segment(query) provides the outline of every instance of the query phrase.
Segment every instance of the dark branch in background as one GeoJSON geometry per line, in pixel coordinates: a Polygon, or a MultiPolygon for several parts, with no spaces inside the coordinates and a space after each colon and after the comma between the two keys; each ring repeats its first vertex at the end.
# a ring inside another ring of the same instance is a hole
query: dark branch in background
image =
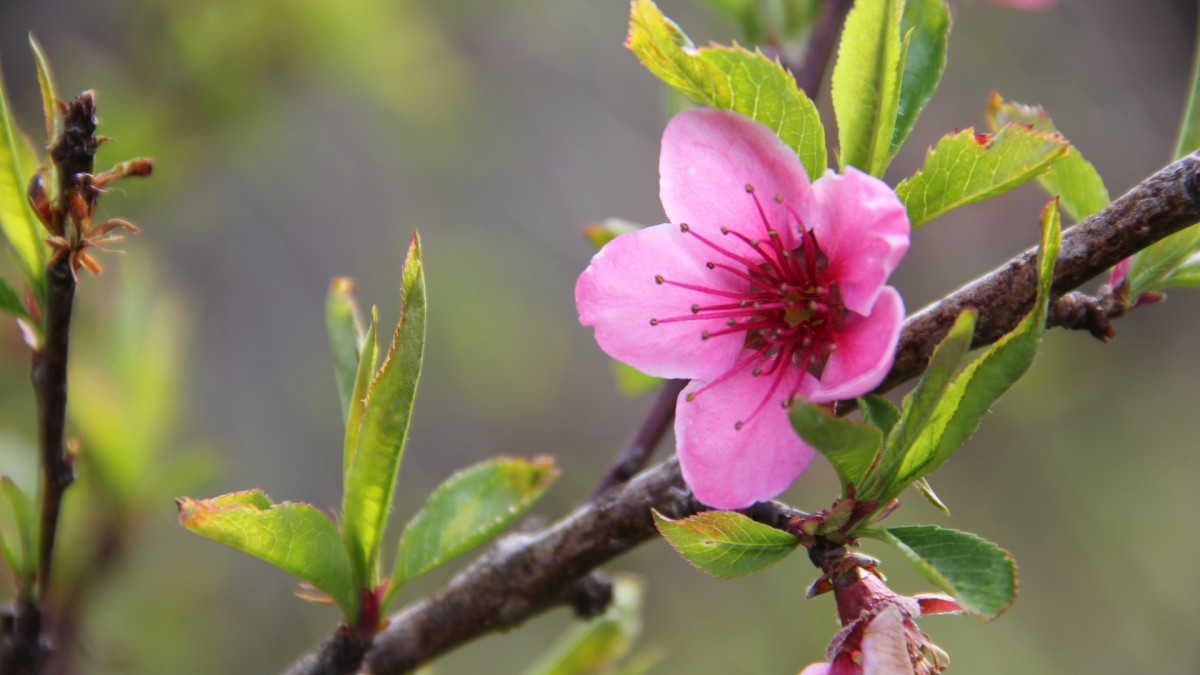
{"type": "MultiPolygon", "coordinates": [[[[1172,163],[1133,188],[1100,212],[1064,232],[1052,290],[1056,296],[1061,296],[1104,272],[1118,262],[1163,238],[1200,221],[1200,154],[1192,154],[1172,163]]],[[[906,319],[893,368],[877,391],[885,391],[922,373],[933,350],[946,334],[957,316],[966,308],[981,309],[972,346],[977,347],[993,343],[1017,324],[1034,303],[1037,277],[1035,246],[996,269],[906,319]]],[[[1051,317],[1067,317],[1072,313],[1064,304],[1078,298],[1060,298],[1051,311],[1051,317]]]]}
{"type": "Polygon", "coordinates": [[[617,485],[623,484],[644,468],[652,452],[659,443],[673,420],[677,398],[688,382],[687,380],[671,380],[663,384],[646,418],[632,440],[616,458],[591,495],[592,500],[617,485]]]}
{"type": "Polygon", "coordinates": [[[804,59],[797,68],[785,63],[791,72],[798,85],[810,98],[815,99],[829,62],[838,32],[848,11],[853,4],[853,0],[828,0],[822,3],[819,15],[810,34],[804,59]]]}
{"type": "MultiPolygon", "coordinates": [[[[597,567],[655,534],[649,511],[653,508],[672,518],[689,515],[702,508],[690,497],[674,458],[639,475],[631,482],[581,506],[543,532],[505,538],[436,593],[405,608],[391,618],[390,625],[378,635],[365,663],[372,673],[394,673],[409,670],[488,632],[508,630],[564,601],[564,593],[597,567]]],[[[1066,231],[1055,273],[1054,292],[1062,294],[1105,272],[1118,261],[1200,220],[1200,156],[1190,155],[1160,170],[1097,214],[1066,231]]],[[[879,392],[921,374],[932,351],[959,312],[966,307],[981,308],[975,346],[990,344],[1017,325],[1034,301],[1036,276],[1033,265],[1036,250],[1030,249],[1003,266],[920,311],[905,322],[895,365],[879,392]]],[[[752,517],[767,523],[786,521],[787,506],[769,505],[751,510],[752,517]]],[[[292,670],[292,674],[334,672],[299,668],[305,661],[292,670]]]]}

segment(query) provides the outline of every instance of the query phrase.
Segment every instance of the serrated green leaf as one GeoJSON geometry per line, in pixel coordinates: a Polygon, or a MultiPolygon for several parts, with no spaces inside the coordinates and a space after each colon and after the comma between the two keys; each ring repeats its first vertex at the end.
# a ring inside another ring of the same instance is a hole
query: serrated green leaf
{"type": "Polygon", "coordinates": [[[895,191],[907,208],[912,228],[918,228],[949,211],[1008,191],[1043,173],[1069,152],[1069,144],[1060,136],[1018,124],[1011,124],[1003,127],[993,135],[977,134],[973,128],[945,137],[928,153],[923,167],[915,174],[898,185],[895,191]]]}
{"type": "Polygon", "coordinates": [[[339,606],[347,618],[353,620],[358,610],[358,597],[348,558],[335,525],[325,514],[308,504],[286,502],[275,504],[260,490],[237,492],[206,500],[183,498],[177,500],[181,524],[188,530],[263,560],[290,573],[330,596],[339,606]]]}
{"type": "Polygon", "coordinates": [[[844,495],[849,495],[851,486],[860,487],[864,477],[877,459],[882,446],[882,432],[874,425],[835,416],[826,407],[801,402],[794,405],[789,413],[792,426],[800,437],[830,461],[839,477],[844,495]]]}
{"type": "Polygon", "coordinates": [[[623,396],[631,398],[640,396],[657,389],[664,383],[664,379],[648,375],[622,362],[614,360],[611,363],[614,378],[618,391],[623,396]]]}
{"type": "Polygon", "coordinates": [[[973,433],[991,406],[1029,367],[1036,356],[1044,331],[1055,262],[1060,244],[1060,220],[1054,199],[1044,209],[1042,219],[1042,238],[1038,256],[1039,283],[1034,307],[1015,329],[1004,336],[963,369],[946,390],[907,453],[903,455],[895,477],[883,494],[883,501],[888,501],[911,483],[928,475],[956,452],[973,433]]]}
{"type": "Polygon", "coordinates": [[[421,509],[407,525],[401,537],[392,586],[397,589],[406,582],[470,551],[493,537],[527,511],[543,494],[559,473],[551,458],[545,457],[531,461],[515,458],[502,458],[486,461],[456,473],[438,487],[421,509]]]}
{"type": "Polygon", "coordinates": [[[891,141],[890,156],[894,157],[911,131],[923,109],[935,92],[946,65],[946,56],[951,19],[946,0],[906,0],[899,34],[907,36],[908,44],[905,53],[895,126],[891,141]]]}
{"type": "Polygon", "coordinates": [[[602,615],[573,626],[557,641],[526,671],[524,675],[598,675],[611,672],[628,653],[641,632],[642,624],[642,603],[644,588],[642,583],[630,575],[618,575],[614,581],[612,602],[602,615]]]}
{"type": "Polygon", "coordinates": [[[35,514],[33,502],[9,476],[0,476],[0,552],[21,587],[30,587],[36,574],[38,553],[36,543],[36,531],[35,514]]]}
{"type": "Polygon", "coordinates": [[[988,541],[969,533],[927,525],[861,531],[862,535],[871,536],[894,546],[931,582],[954,597],[965,610],[989,620],[997,617],[1011,606],[1017,593],[1016,562],[1008,552],[988,541]]]}
{"type": "Polygon", "coordinates": [[[901,33],[901,23],[905,4],[904,0],[858,0],[846,17],[833,74],[831,96],[837,120],[840,146],[839,163],[842,170],[847,166],[854,166],[874,176],[882,176],[892,156],[891,145],[896,126],[904,57],[904,39],[901,33]]]}
{"type": "Polygon", "coordinates": [[[584,235],[590,245],[598,251],[610,241],[623,234],[643,229],[643,225],[617,218],[609,218],[597,223],[588,224],[584,228],[584,235]]]}
{"type": "Polygon", "coordinates": [[[827,167],[824,131],[815,105],[798,87],[790,73],[777,62],[758,52],[750,52],[736,45],[729,47],[719,45],[697,48],[678,26],[664,16],[651,0],[634,0],[631,9],[629,33],[626,45],[648,69],[670,86],[703,105],[734,111],[761,122],[770,128],[788,145],[795,149],[809,176],[815,179],[823,175],[827,167]]]}
{"type": "Polygon", "coordinates": [[[402,271],[402,311],[389,351],[370,387],[356,450],[344,475],[343,516],[343,535],[357,581],[362,586],[372,588],[378,586],[378,564],[380,544],[390,510],[405,444],[423,358],[426,327],[426,305],[425,284],[419,236],[414,235],[402,271]]]}
{"type": "Polygon", "coordinates": [[[705,573],[718,578],[735,578],[759,571],[790,555],[799,544],[799,539],[790,534],[757,522],[739,513],[728,511],[709,511],[678,520],[671,520],[653,510],[656,525],[660,532],[683,557],[705,573]]]}
{"type": "Polygon", "coordinates": [[[901,413],[897,406],[884,397],[872,394],[858,398],[858,404],[863,416],[863,421],[879,427],[885,438],[900,419],[901,413]]]}
{"type": "Polygon", "coordinates": [[[5,88],[0,81],[0,228],[15,251],[21,264],[21,272],[31,286],[41,289],[45,273],[46,248],[42,242],[42,229],[28,202],[25,187],[36,171],[36,163],[27,142],[19,133],[9,110],[5,88]]]}
{"type": "MultiPolygon", "coordinates": [[[[1059,197],[1061,206],[1076,223],[1103,209],[1110,203],[1111,199],[1102,179],[1092,164],[1085,159],[1073,144],[1069,153],[1059,161],[1047,172],[1037,177],[1038,181],[1050,195],[1059,197]]],[[[988,107],[988,122],[993,131],[1013,122],[1030,125],[1037,129],[1052,133],[1059,133],[1049,115],[1041,106],[1031,106],[1004,100],[997,92],[993,92],[988,107]]]]}
{"type": "Polygon", "coordinates": [[[28,320],[32,320],[26,308],[19,295],[6,280],[0,277],[0,311],[6,312],[16,317],[28,320]]]}
{"type": "Polygon", "coordinates": [[[348,420],[357,376],[362,342],[365,337],[363,323],[355,296],[355,282],[347,277],[338,277],[332,280],[326,303],[326,326],[330,341],[336,382],[341,402],[344,422],[348,420]]]}

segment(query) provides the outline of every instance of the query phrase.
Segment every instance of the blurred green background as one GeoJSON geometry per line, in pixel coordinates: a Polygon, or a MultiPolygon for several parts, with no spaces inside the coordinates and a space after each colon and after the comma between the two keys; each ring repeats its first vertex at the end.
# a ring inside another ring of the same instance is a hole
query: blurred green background
{"type": "MultiPolygon", "coordinates": [[[[279,671],[333,630],[337,611],[297,600],[286,574],[178,528],[172,498],[260,487],[273,497],[335,508],[340,502],[341,423],[323,324],[324,296],[332,275],[355,276],[363,303],[379,303],[384,325],[394,322],[403,249],[414,227],[424,238],[431,303],[430,346],[397,502],[399,523],[454,469],[495,454],[556,454],[565,474],[535,511],[553,518],[580,502],[639,421],[650,400],[624,400],[614,391],[608,363],[574,315],[573,282],[590,257],[580,226],[609,215],[652,224],[663,218],[657,198],[658,139],[664,124],[664,88],[622,48],[628,4],[622,0],[534,0],[500,3],[460,0],[63,1],[5,0],[0,7],[0,59],[12,104],[24,130],[40,129],[38,89],[25,35],[35,31],[55,66],[61,94],[98,90],[106,165],[138,154],[156,157],[154,178],[123,183],[101,206],[144,227],[101,277],[83,279],[74,344],[73,403],[95,410],[83,442],[127,458],[128,486],[145,505],[123,556],[91,590],[78,650],[82,671],[100,673],[255,673],[279,671]],[[155,381],[124,381],[149,368],[155,381]]],[[[1118,338],[1106,346],[1081,333],[1051,332],[1036,368],[995,409],[973,441],[931,480],[955,514],[947,520],[911,494],[892,523],[930,522],[975,532],[1012,550],[1020,564],[1020,598],[1012,610],[990,626],[965,617],[922,622],[961,673],[1200,673],[1200,583],[1196,582],[1200,407],[1200,294],[1181,291],[1117,324],[1118,338]]],[[[1168,161],[1187,80],[1197,9],[1186,1],[1064,0],[1046,15],[1010,12],[979,1],[957,4],[947,77],[888,176],[894,183],[919,167],[924,148],[952,129],[981,124],[989,91],[1047,107],[1061,129],[1097,167],[1115,196],[1168,161]]],[[[612,564],[649,581],[643,644],[666,652],[660,673],[790,673],[819,658],[836,627],[831,599],[803,600],[814,572],[801,555],[750,579],[725,582],[704,578],[657,540],[612,564]]],[[[894,281],[914,310],[1035,243],[1043,195],[1033,187],[951,214],[919,232],[894,281]]],[[[0,462],[31,486],[33,422],[27,351],[11,323],[0,344],[0,462]]],[[[520,673],[571,618],[560,609],[509,635],[486,637],[436,664],[441,673],[520,673]]],[[[663,0],[661,7],[696,39],[730,40],[737,30],[698,2],[663,0]]],[[[816,465],[785,497],[798,507],[820,510],[837,494],[831,470],[816,465]]],[[[902,593],[928,589],[895,555],[868,544],[902,593]]],[[[73,536],[89,536],[89,496],[82,489],[72,494],[73,536]]],[[[448,571],[405,592],[410,600],[446,578],[448,571]]]]}

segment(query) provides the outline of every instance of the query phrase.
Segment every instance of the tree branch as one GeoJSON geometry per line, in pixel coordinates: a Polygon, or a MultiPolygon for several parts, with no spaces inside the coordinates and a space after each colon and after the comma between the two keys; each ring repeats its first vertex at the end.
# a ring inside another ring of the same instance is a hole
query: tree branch
{"type": "MultiPolygon", "coordinates": [[[[674,519],[700,511],[683,482],[677,460],[673,458],[639,475],[628,484],[583,505],[541,533],[506,537],[434,595],[416,602],[395,614],[366,656],[367,671],[379,673],[405,672],[485,633],[510,629],[563,601],[563,593],[596,567],[650,538],[655,533],[649,512],[653,508],[674,519]]],[[[1098,213],[1066,231],[1055,271],[1054,292],[1060,295],[1101,274],[1117,262],[1171,234],[1200,221],[1200,156],[1193,154],[1160,170],[1098,213]]],[[[993,271],[918,312],[905,322],[894,367],[878,391],[883,391],[920,374],[956,316],[966,307],[981,308],[974,346],[988,345],[1016,326],[1035,300],[1035,249],[1029,249],[993,271]]],[[[760,511],[753,516],[769,522],[779,518],[760,511]]],[[[292,675],[329,671],[293,668],[292,675]]]]}

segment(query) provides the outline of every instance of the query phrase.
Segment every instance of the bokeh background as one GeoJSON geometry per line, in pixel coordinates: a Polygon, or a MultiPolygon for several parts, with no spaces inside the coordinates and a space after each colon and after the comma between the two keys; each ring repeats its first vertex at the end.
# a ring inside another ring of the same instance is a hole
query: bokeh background
{"type": "MultiPolygon", "coordinates": [[[[273,497],[335,509],[340,501],[341,422],[323,324],[323,300],[332,275],[355,276],[364,304],[378,303],[384,326],[395,322],[400,260],[414,228],[424,239],[431,306],[427,361],[398,495],[396,526],[454,469],[496,454],[554,454],[565,473],[536,511],[555,518],[583,499],[651,402],[618,395],[608,363],[574,315],[573,282],[590,257],[580,226],[608,216],[657,223],[657,142],[665,121],[665,89],[622,48],[628,4],[622,0],[533,0],[499,3],[462,0],[5,1],[0,6],[0,60],[13,107],[24,130],[39,130],[40,102],[25,34],[34,31],[53,60],[62,95],[93,87],[99,92],[105,165],[140,154],[157,160],[153,179],[124,183],[102,206],[144,227],[101,277],[82,280],[71,393],[86,445],[115,448],[140,507],[121,553],[90,588],[78,646],[81,671],[99,673],[255,673],[279,671],[332,630],[337,612],[296,599],[286,574],[180,529],[171,498],[260,487],[273,497]]],[[[931,522],[978,533],[1012,550],[1020,563],[1020,599],[1006,615],[988,625],[967,617],[923,621],[960,673],[1200,673],[1200,588],[1193,569],[1199,557],[1200,294],[1181,291],[1119,323],[1117,340],[1105,346],[1083,334],[1052,331],[1032,372],[996,407],[972,442],[931,480],[954,513],[947,519],[910,494],[893,523],[931,522]]],[[[888,176],[894,183],[918,168],[925,147],[950,130],[981,124],[989,91],[1045,107],[1118,195],[1169,160],[1187,82],[1197,9],[1188,1],[1063,0],[1048,14],[1013,13],[980,1],[957,3],[946,78],[888,176]]],[[[821,655],[836,626],[831,599],[803,599],[814,572],[801,555],[747,580],[707,579],[657,540],[612,563],[649,581],[643,645],[664,654],[658,673],[794,673],[821,655]]],[[[921,230],[894,280],[914,310],[1035,243],[1043,195],[1033,186],[950,215],[921,230]]],[[[0,338],[0,460],[5,471],[32,485],[32,412],[27,352],[11,324],[0,338]]],[[[571,619],[559,609],[508,635],[486,637],[438,662],[438,673],[519,673],[571,619]]],[[[736,29],[699,1],[662,0],[661,7],[697,40],[736,38],[736,29]]],[[[816,464],[785,497],[800,508],[821,509],[837,494],[831,470],[816,464]]],[[[902,592],[928,589],[895,554],[868,543],[902,592]]],[[[73,492],[71,536],[93,537],[86,492],[73,492]]],[[[435,587],[448,573],[414,585],[408,600],[435,587]]]]}

